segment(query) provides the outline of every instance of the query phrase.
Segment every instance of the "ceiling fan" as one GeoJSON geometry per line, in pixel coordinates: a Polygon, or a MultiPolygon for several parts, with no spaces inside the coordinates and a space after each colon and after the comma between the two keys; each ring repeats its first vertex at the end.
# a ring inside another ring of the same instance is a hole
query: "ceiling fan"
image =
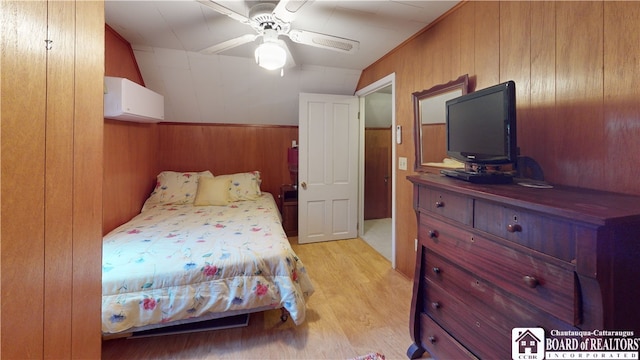
{"type": "MultiPolygon", "coordinates": [[[[258,2],[250,8],[248,16],[243,15],[228,8],[212,0],[197,0],[202,4],[239,22],[249,25],[255,30],[255,34],[248,34],[213,45],[200,51],[204,54],[216,54],[253,41],[262,36],[263,41],[255,51],[256,62],[262,67],[271,70],[280,69],[282,73],[287,57],[292,59],[290,52],[286,44],[279,36],[285,36],[297,43],[347,53],[355,53],[359,48],[359,41],[295,28],[292,25],[296,14],[304,4],[311,1],[307,0],[297,1],[281,0],[276,4],[272,2],[258,2]]],[[[288,64],[292,67],[296,64],[288,64]]]]}

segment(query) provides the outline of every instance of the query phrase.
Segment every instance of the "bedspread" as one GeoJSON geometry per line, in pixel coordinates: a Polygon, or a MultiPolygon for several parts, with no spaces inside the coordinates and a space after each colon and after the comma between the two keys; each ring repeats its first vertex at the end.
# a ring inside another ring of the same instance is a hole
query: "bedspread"
{"type": "Polygon", "coordinates": [[[293,251],[282,228],[278,210],[271,194],[264,193],[258,200],[235,202],[225,206],[161,205],[151,207],[105,236],[103,240],[102,321],[102,333],[119,333],[131,328],[196,317],[209,313],[256,309],[267,307],[279,308],[284,307],[297,325],[305,320],[305,297],[311,295],[313,288],[302,262],[293,251]]]}

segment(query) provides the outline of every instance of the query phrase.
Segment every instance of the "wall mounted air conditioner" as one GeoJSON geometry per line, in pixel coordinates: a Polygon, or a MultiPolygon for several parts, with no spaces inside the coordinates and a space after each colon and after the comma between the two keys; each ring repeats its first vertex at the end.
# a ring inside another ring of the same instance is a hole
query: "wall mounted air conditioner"
{"type": "Polygon", "coordinates": [[[113,77],[105,77],[104,112],[104,118],[137,122],[156,123],[164,120],[164,97],[144,87],[125,78],[113,77]]]}

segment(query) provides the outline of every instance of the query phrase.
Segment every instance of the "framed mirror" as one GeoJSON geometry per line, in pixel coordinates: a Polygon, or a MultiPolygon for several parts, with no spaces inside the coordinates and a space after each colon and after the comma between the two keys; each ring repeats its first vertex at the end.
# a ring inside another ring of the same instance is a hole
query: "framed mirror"
{"type": "Polygon", "coordinates": [[[445,104],[447,100],[458,97],[467,93],[469,84],[469,75],[465,74],[456,79],[445,84],[437,85],[429,89],[413,93],[412,97],[414,109],[414,138],[416,159],[415,164],[415,170],[421,172],[428,171],[431,167],[430,163],[441,163],[446,156],[446,130],[445,126],[446,118],[446,111],[445,104]]]}

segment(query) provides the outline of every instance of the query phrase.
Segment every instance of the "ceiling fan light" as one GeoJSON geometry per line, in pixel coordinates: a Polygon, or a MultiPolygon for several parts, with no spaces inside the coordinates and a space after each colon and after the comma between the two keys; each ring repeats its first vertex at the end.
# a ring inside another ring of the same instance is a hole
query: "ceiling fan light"
{"type": "Polygon", "coordinates": [[[259,45],[255,51],[255,55],[256,61],[259,66],[269,70],[274,70],[283,68],[286,62],[286,52],[281,46],[276,43],[272,42],[266,42],[259,45]]]}

